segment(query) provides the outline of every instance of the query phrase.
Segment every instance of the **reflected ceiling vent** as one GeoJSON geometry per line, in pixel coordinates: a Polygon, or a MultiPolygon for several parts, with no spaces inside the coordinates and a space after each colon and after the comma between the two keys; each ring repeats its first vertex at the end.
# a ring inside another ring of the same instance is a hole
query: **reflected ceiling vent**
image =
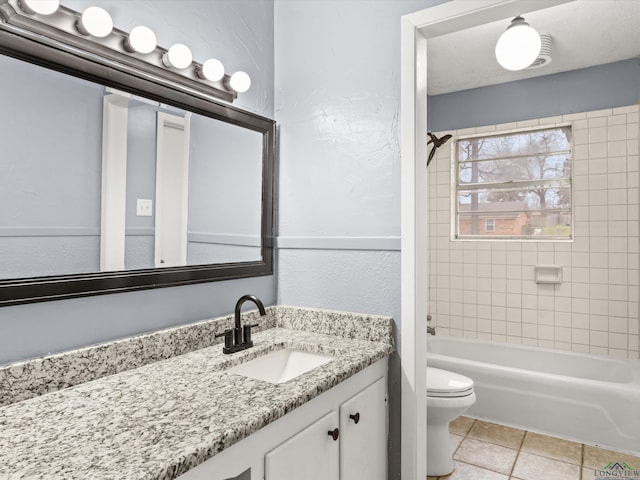
{"type": "Polygon", "coordinates": [[[531,65],[526,68],[529,69],[534,69],[542,67],[548,65],[552,60],[551,50],[552,46],[552,37],[549,33],[540,35],[541,41],[541,47],[538,56],[531,65]]]}

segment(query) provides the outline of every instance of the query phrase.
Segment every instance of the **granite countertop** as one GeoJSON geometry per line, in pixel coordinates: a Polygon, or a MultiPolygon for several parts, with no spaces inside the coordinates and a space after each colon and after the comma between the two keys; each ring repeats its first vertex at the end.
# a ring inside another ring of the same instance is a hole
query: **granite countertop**
{"type": "Polygon", "coordinates": [[[254,348],[230,355],[223,355],[219,344],[12,404],[0,408],[0,480],[35,479],[126,479],[130,480],[173,479],[368,366],[390,354],[393,347],[389,343],[341,337],[327,334],[275,327],[254,334],[254,348]],[[270,351],[290,347],[335,355],[335,360],[283,384],[273,384],[226,372],[227,368],[270,351]]]}

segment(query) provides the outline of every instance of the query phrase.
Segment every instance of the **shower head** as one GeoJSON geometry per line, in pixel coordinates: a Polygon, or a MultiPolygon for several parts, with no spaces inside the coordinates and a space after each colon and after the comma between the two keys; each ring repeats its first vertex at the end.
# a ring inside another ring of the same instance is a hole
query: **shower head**
{"type": "Polygon", "coordinates": [[[426,132],[430,139],[427,143],[427,145],[433,143],[433,146],[429,154],[427,162],[427,168],[431,161],[434,156],[437,149],[438,148],[446,143],[452,136],[450,133],[439,138],[435,135],[430,132],[426,132]]]}

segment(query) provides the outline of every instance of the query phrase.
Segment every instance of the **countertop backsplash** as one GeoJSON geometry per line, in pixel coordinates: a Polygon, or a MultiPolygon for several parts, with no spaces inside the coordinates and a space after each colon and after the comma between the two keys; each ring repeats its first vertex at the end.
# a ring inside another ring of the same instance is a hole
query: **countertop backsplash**
{"type": "MultiPolygon", "coordinates": [[[[234,326],[233,314],[202,321],[47,356],[0,366],[0,407],[118,373],[221,343],[222,339],[214,336],[234,326]]],[[[309,308],[284,306],[273,306],[266,309],[267,315],[261,317],[256,309],[242,313],[243,323],[257,323],[256,332],[278,327],[339,336],[344,338],[380,342],[393,345],[393,330],[389,317],[309,308]]]]}

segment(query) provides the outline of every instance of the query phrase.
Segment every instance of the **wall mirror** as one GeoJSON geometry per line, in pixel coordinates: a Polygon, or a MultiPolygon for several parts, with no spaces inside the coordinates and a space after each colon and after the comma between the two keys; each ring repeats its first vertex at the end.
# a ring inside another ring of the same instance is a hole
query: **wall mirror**
{"type": "Polygon", "coordinates": [[[89,56],[80,56],[20,32],[0,20],[0,88],[7,93],[0,115],[2,142],[0,196],[0,305],[5,305],[273,274],[273,200],[275,121],[221,103],[184,87],[89,56]]]}

